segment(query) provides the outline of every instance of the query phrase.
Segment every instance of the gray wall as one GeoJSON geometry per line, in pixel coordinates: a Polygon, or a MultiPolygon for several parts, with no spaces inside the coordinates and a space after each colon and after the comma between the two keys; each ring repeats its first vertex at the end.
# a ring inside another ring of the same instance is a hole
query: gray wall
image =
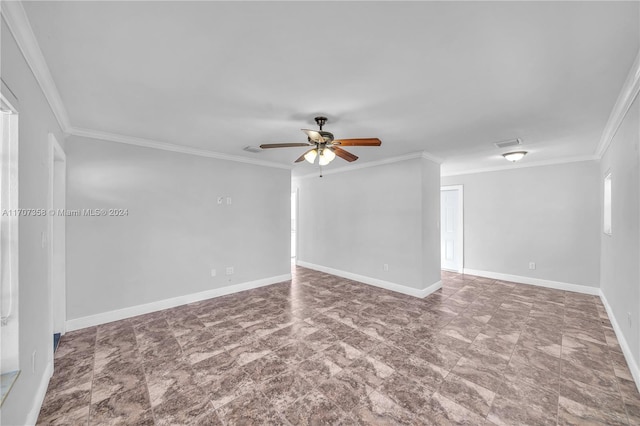
{"type": "MultiPolygon", "coordinates": [[[[48,217],[20,217],[19,225],[19,354],[21,373],[16,383],[2,406],[0,423],[7,425],[24,425],[30,412],[34,407],[34,400],[47,368],[47,355],[53,345],[50,333],[51,305],[48,283],[48,252],[41,247],[41,233],[47,232],[48,217]],[[36,354],[35,373],[31,367],[31,357],[34,350],[36,354]]],[[[48,133],[54,133],[61,142],[60,129],[40,88],[17,46],[4,21],[1,23],[1,76],[18,100],[16,106],[19,116],[19,208],[47,208],[48,192],[48,133]]]]}
{"type": "Polygon", "coordinates": [[[600,217],[599,212],[599,165],[595,160],[546,166],[519,168],[508,170],[447,177],[442,177],[442,185],[460,184],[464,186],[464,268],[595,287],[599,286],[600,217]],[[530,261],[536,262],[536,270],[527,269],[530,261]]]}
{"type": "Polygon", "coordinates": [[[601,289],[611,308],[614,316],[635,358],[636,365],[640,364],[640,273],[639,269],[640,251],[640,213],[639,204],[640,182],[639,150],[640,138],[640,101],[636,99],[602,159],[597,189],[599,194],[603,193],[603,178],[610,171],[612,175],[612,235],[605,235],[602,231],[602,222],[599,226],[602,244],[601,265],[601,289]],[[631,313],[632,324],[628,324],[627,313],[631,313]]]}
{"type": "Polygon", "coordinates": [[[439,281],[441,277],[441,243],[440,222],[441,218],[440,203],[440,165],[431,161],[426,159],[422,159],[422,186],[421,190],[422,202],[422,211],[421,215],[422,219],[422,266],[423,282],[428,285],[432,284],[439,281]]]}
{"type": "Polygon", "coordinates": [[[67,209],[128,208],[128,217],[67,217],[67,318],[73,319],[240,283],[277,276],[290,273],[290,171],[286,170],[207,158],[84,138],[69,137],[66,148],[68,169],[67,194],[67,209]],[[225,276],[226,266],[234,266],[235,275],[225,276]],[[219,196],[225,197],[222,205],[216,204],[219,196]],[[211,268],[217,269],[217,277],[211,277],[211,268]],[[227,204],[226,197],[231,197],[232,205],[227,204]]]}
{"type": "Polygon", "coordinates": [[[416,158],[405,161],[317,177],[308,177],[295,180],[294,187],[299,191],[298,250],[298,260],[418,289],[422,289],[440,280],[439,253],[439,233],[436,241],[431,241],[437,233],[437,217],[439,213],[439,165],[421,158],[416,158]],[[426,204],[430,206],[425,214],[423,210],[423,195],[432,198],[426,204]],[[423,190],[423,172],[428,173],[427,188],[423,190]],[[383,270],[384,263],[389,265],[388,272],[383,270]],[[423,253],[423,247],[429,249],[427,253],[423,253]]]}

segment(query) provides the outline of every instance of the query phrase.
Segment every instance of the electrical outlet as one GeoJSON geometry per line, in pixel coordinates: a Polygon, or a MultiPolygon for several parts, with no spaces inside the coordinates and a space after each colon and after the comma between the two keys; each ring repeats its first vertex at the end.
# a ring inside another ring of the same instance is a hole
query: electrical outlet
{"type": "Polygon", "coordinates": [[[529,262],[529,269],[531,270],[535,270],[536,268],[536,263],[534,262],[529,262]]]}
{"type": "Polygon", "coordinates": [[[232,199],[231,197],[227,197],[226,200],[227,205],[231,205],[232,203],[232,199]]]}
{"type": "Polygon", "coordinates": [[[216,270],[217,269],[211,269],[211,277],[215,277],[217,273],[216,270]]]}
{"type": "Polygon", "coordinates": [[[227,267],[226,270],[226,275],[230,275],[234,274],[234,268],[232,265],[231,267],[227,267]]]}
{"type": "Polygon", "coordinates": [[[383,271],[388,271],[389,269],[389,268],[388,264],[384,264],[383,267],[383,271]]]}

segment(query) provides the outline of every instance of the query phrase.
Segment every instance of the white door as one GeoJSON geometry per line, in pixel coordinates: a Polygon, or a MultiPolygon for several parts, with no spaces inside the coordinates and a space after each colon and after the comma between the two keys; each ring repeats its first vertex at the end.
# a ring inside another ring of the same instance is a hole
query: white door
{"type": "Polygon", "coordinates": [[[460,184],[455,186],[445,186],[441,188],[441,268],[461,273],[463,269],[463,229],[462,210],[463,190],[460,184]]]}

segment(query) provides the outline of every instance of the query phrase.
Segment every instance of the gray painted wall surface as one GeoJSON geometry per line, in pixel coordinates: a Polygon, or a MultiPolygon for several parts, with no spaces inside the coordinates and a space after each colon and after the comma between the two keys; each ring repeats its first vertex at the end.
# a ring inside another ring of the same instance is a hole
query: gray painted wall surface
{"type": "MultiPolygon", "coordinates": [[[[4,425],[20,425],[25,424],[47,366],[47,354],[52,345],[52,337],[49,333],[51,299],[48,282],[48,251],[41,247],[41,233],[48,231],[48,217],[25,217],[19,218],[19,354],[21,373],[16,383],[2,406],[0,423],[4,425]],[[36,354],[35,373],[31,367],[31,357],[34,350],[36,354]]],[[[19,116],[19,208],[47,209],[48,191],[48,134],[53,133],[62,142],[60,129],[45,98],[4,21],[1,26],[1,76],[18,100],[17,107],[19,116]]]]}
{"type": "Polygon", "coordinates": [[[440,222],[441,218],[440,209],[440,165],[425,159],[421,159],[422,173],[422,221],[423,225],[422,234],[422,264],[423,282],[428,285],[440,281],[441,275],[441,245],[440,222]]]}
{"type": "MultiPolygon", "coordinates": [[[[603,187],[603,179],[609,171],[612,175],[612,235],[607,235],[602,232],[602,222],[599,226],[602,243],[601,266],[601,285],[602,291],[612,309],[615,318],[635,358],[636,364],[640,364],[640,273],[639,269],[640,251],[640,211],[639,207],[640,179],[639,153],[640,137],[640,102],[637,97],[602,159],[598,184],[598,190],[602,201],[603,187]],[[626,317],[631,312],[631,326],[626,317]]],[[[601,202],[601,213],[603,207],[601,202]]]]}
{"type": "Polygon", "coordinates": [[[67,316],[72,319],[231,285],[290,273],[290,171],[176,153],[71,136],[67,142],[68,184],[67,209],[128,209],[128,217],[71,217],[67,219],[67,316]],[[234,266],[234,275],[226,276],[225,268],[234,266]],[[211,277],[211,268],[216,268],[217,276],[211,277]],[[221,206],[216,202],[220,195],[223,199],[221,206]],[[231,197],[231,205],[227,204],[227,197],[231,197]]]}
{"type": "Polygon", "coordinates": [[[464,268],[508,274],[595,287],[599,286],[600,217],[599,210],[600,191],[598,182],[599,166],[596,160],[572,163],[508,170],[447,177],[442,177],[442,186],[460,184],[464,186],[464,268]],[[536,262],[536,270],[528,270],[529,262],[536,262]]]}
{"type": "Polygon", "coordinates": [[[432,228],[438,224],[432,220],[434,214],[432,206],[427,212],[431,230],[424,233],[423,193],[429,196],[438,191],[438,196],[434,200],[439,212],[439,165],[422,159],[412,159],[400,162],[318,177],[311,177],[294,180],[294,188],[299,189],[298,254],[299,260],[356,274],[419,289],[426,287],[440,280],[439,255],[439,239],[436,253],[423,254],[423,247],[435,248],[435,243],[423,239],[432,237],[432,228]],[[427,172],[434,179],[428,182],[430,188],[423,190],[423,172],[427,172]],[[437,269],[430,270],[434,263],[424,259],[429,255],[437,259],[437,269]],[[384,263],[389,265],[389,271],[382,270],[384,263]]]}

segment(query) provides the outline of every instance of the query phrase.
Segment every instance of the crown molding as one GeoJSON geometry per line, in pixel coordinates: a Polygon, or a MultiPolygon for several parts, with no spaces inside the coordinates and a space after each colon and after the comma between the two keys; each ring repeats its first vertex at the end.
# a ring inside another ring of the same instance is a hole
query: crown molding
{"type": "Polygon", "coordinates": [[[253,159],[234,155],[220,153],[213,151],[151,140],[147,139],[81,128],[71,127],[65,132],[69,135],[119,143],[167,151],[216,159],[238,162],[261,166],[291,170],[293,166],[269,161],[253,159]]]}
{"type": "Polygon", "coordinates": [[[3,1],[0,9],[0,13],[7,25],[35,78],[42,90],[62,130],[66,132],[71,127],[69,117],[67,112],[38,43],[22,4],[21,1],[3,1]]]}
{"type": "Polygon", "coordinates": [[[421,156],[424,159],[428,159],[426,160],[432,161],[440,165],[444,162],[444,159],[443,159],[432,154],[426,151],[422,151],[421,156]]]}
{"type": "Polygon", "coordinates": [[[440,174],[443,177],[455,176],[498,171],[517,170],[524,168],[538,167],[561,164],[588,161],[598,161],[600,157],[593,155],[589,155],[585,156],[568,157],[527,163],[507,164],[503,166],[499,166],[458,171],[448,172],[445,171],[440,174]]]}
{"type": "Polygon", "coordinates": [[[613,139],[617,131],[637,96],[640,91],[640,51],[637,55],[618,96],[602,134],[601,139],[596,149],[595,154],[599,159],[603,156],[613,139]]]}
{"type": "MultiPolygon", "coordinates": [[[[426,152],[421,151],[394,157],[390,157],[385,159],[352,165],[345,166],[334,169],[326,170],[322,170],[322,176],[326,175],[335,174],[353,171],[371,167],[374,167],[408,160],[422,158],[441,164],[442,160],[426,152]]],[[[319,173],[315,172],[299,176],[293,176],[294,179],[303,179],[317,177],[319,173]]]]}

